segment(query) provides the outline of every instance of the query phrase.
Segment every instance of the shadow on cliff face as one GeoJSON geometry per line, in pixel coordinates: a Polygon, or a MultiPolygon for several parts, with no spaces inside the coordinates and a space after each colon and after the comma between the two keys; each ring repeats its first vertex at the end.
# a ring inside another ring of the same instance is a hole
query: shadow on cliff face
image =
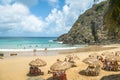
{"type": "Polygon", "coordinates": [[[100,80],[120,80],[120,74],[113,74],[115,75],[110,75],[102,77],[100,80]]]}

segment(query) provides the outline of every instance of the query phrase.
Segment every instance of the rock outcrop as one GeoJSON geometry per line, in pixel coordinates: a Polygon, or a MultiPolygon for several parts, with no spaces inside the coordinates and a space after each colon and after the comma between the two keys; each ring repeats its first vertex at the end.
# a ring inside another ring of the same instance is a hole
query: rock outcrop
{"type": "Polygon", "coordinates": [[[93,5],[93,7],[85,12],[84,14],[80,15],[80,16],[74,24],[68,33],[66,34],[61,35],[58,39],[58,41],[63,41],[63,43],[70,44],[81,44],[88,43],[101,42],[103,40],[107,39],[107,33],[104,29],[103,18],[104,14],[107,4],[107,2],[101,2],[101,3],[93,5]]]}

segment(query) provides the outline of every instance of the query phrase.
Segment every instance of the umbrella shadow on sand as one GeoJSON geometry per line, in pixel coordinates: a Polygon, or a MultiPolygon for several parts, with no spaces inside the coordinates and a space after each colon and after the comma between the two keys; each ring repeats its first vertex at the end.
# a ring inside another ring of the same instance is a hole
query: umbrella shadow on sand
{"type": "Polygon", "coordinates": [[[78,73],[81,75],[87,76],[85,74],[85,70],[82,70],[78,73]]]}
{"type": "Polygon", "coordinates": [[[26,80],[46,80],[40,77],[30,77],[26,80]]]}
{"type": "Polygon", "coordinates": [[[110,75],[102,77],[100,80],[120,80],[120,74],[113,74],[115,75],[110,75]]]}
{"type": "Polygon", "coordinates": [[[50,78],[46,79],[47,80],[53,80],[53,77],[48,77],[50,78]]]}
{"type": "Polygon", "coordinates": [[[100,69],[108,72],[119,72],[120,70],[115,71],[111,70],[112,71],[105,69],[102,68],[100,69]]]}
{"type": "Polygon", "coordinates": [[[94,75],[87,75],[85,74],[85,70],[81,70],[79,73],[80,75],[85,76],[96,76],[94,75]]]}

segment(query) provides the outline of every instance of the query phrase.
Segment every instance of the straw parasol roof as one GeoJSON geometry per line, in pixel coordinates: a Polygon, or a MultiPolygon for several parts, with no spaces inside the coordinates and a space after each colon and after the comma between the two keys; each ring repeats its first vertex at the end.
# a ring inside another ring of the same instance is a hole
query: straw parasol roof
{"type": "Polygon", "coordinates": [[[36,60],[32,60],[29,64],[30,66],[37,67],[41,67],[46,65],[48,64],[44,61],[38,58],[36,60]]]}
{"type": "Polygon", "coordinates": [[[68,58],[69,58],[73,60],[79,60],[80,59],[77,55],[73,54],[70,54],[65,57],[68,58]]]}
{"type": "Polygon", "coordinates": [[[102,56],[101,55],[97,53],[93,53],[88,56],[90,57],[97,58],[98,56],[102,56]]]}
{"type": "Polygon", "coordinates": [[[41,65],[39,66],[43,66],[47,65],[47,63],[41,59],[38,58],[35,60],[37,64],[38,63],[41,65]]]}
{"type": "Polygon", "coordinates": [[[113,52],[105,52],[101,54],[104,56],[113,56],[114,55],[113,52]]]}
{"type": "Polygon", "coordinates": [[[91,65],[97,65],[95,66],[100,65],[100,61],[95,58],[87,58],[82,61],[85,63],[91,65]]]}
{"type": "Polygon", "coordinates": [[[37,66],[37,64],[33,59],[29,64],[31,66],[35,66],[33,67],[37,66]]]}
{"type": "Polygon", "coordinates": [[[53,64],[50,68],[51,70],[56,71],[66,70],[70,68],[71,68],[72,65],[70,65],[72,64],[66,61],[57,61],[57,62],[53,64]]]}
{"type": "Polygon", "coordinates": [[[120,56],[120,51],[116,51],[115,54],[116,56],[120,56]]]}
{"type": "Polygon", "coordinates": [[[120,62],[120,56],[107,56],[106,59],[108,61],[116,61],[120,62]]]}

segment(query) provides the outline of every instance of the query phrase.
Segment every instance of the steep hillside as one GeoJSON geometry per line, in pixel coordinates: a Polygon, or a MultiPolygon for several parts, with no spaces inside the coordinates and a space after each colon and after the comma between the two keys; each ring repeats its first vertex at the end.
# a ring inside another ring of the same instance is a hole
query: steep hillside
{"type": "Polygon", "coordinates": [[[88,43],[101,42],[103,40],[107,39],[107,33],[104,29],[103,18],[107,5],[107,2],[102,2],[102,3],[94,5],[91,9],[87,10],[84,14],[80,15],[80,16],[74,24],[71,29],[67,34],[64,34],[58,38],[59,41],[63,41],[64,43],[73,44],[81,44],[88,43]]]}
{"type": "Polygon", "coordinates": [[[108,35],[109,39],[116,39],[116,40],[120,39],[120,0],[109,0],[109,4],[107,10],[106,10],[104,18],[105,28],[108,32],[108,35]]]}

